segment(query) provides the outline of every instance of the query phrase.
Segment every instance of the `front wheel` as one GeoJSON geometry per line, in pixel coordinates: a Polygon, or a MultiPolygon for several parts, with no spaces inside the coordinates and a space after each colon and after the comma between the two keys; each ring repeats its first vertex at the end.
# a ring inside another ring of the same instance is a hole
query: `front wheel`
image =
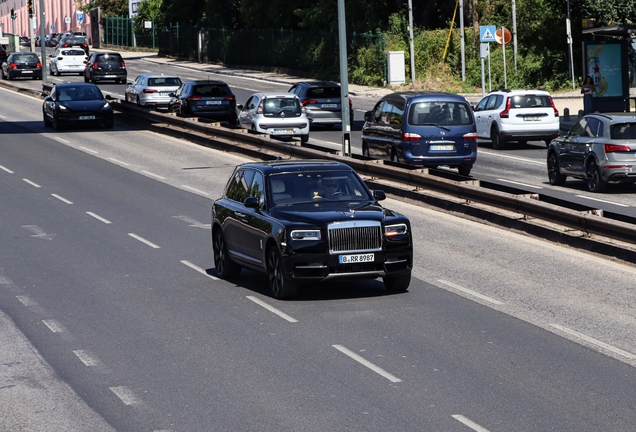
{"type": "Polygon", "coordinates": [[[557,156],[554,152],[551,152],[548,158],[548,175],[550,184],[557,186],[563,186],[566,180],[566,176],[560,173],[559,162],[557,156]]]}
{"type": "Polygon", "coordinates": [[[382,279],[387,290],[391,292],[405,292],[408,288],[410,284],[411,276],[411,272],[396,276],[386,276],[382,279]]]}
{"type": "Polygon", "coordinates": [[[496,125],[492,127],[491,132],[491,140],[493,148],[494,149],[499,150],[503,148],[503,142],[500,136],[499,135],[499,130],[497,126],[496,125]]]}
{"type": "Polygon", "coordinates": [[[274,298],[281,300],[291,298],[295,296],[297,291],[297,284],[294,282],[289,280],[289,277],[285,276],[282,259],[282,256],[277,245],[272,245],[268,251],[267,256],[267,271],[269,287],[274,298]]]}
{"type": "Polygon", "coordinates": [[[214,263],[218,276],[222,279],[231,279],[239,276],[241,271],[241,267],[231,261],[227,248],[227,246],[222,232],[219,228],[213,235],[213,241],[214,263]]]}
{"type": "Polygon", "coordinates": [[[43,112],[43,120],[44,126],[45,128],[50,126],[50,123],[47,116],[45,112],[43,112]]]}
{"type": "Polygon", "coordinates": [[[587,167],[587,186],[589,191],[594,192],[601,192],[605,190],[608,183],[602,179],[599,168],[595,160],[591,159],[587,167]]]}

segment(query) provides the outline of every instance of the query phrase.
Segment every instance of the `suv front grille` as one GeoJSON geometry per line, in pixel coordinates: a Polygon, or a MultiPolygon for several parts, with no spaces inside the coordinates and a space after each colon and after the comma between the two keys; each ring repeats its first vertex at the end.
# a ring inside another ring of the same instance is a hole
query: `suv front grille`
{"type": "Polygon", "coordinates": [[[382,235],[380,222],[370,221],[353,221],[349,222],[341,222],[333,223],[328,226],[329,248],[330,254],[351,253],[359,253],[364,252],[377,251],[382,249],[382,235]]]}

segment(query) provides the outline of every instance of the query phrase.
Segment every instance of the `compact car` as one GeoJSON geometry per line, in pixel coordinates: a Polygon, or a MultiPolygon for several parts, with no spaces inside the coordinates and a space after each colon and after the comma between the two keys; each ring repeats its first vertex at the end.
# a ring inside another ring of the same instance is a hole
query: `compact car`
{"type": "Polygon", "coordinates": [[[178,90],[182,83],[181,79],[176,75],[152,74],[140,74],[133,82],[129,82],[125,92],[125,100],[141,106],[151,106],[164,108],[168,108],[172,99],[171,94],[178,90]]]}
{"type": "Polygon", "coordinates": [[[76,36],[72,35],[70,36],[64,37],[60,39],[56,47],[57,48],[80,48],[85,51],[86,55],[90,54],[89,50],[88,39],[83,36],[76,36]]]}
{"type": "MultiPolygon", "coordinates": [[[[103,125],[107,128],[112,128],[114,124],[113,109],[100,90],[95,84],[88,83],[68,83],[53,85],[50,95],[45,98],[43,104],[43,119],[45,128],[51,126],[57,130],[65,126],[103,125]]],[[[105,96],[110,99],[109,95],[105,96]]]]}
{"type": "Polygon", "coordinates": [[[596,113],[585,116],[578,121],[566,135],[557,137],[550,143],[547,154],[547,161],[548,177],[551,184],[560,186],[564,185],[568,176],[584,180],[589,191],[594,192],[604,192],[609,182],[628,183],[636,183],[636,113],[596,113]]]}
{"type": "Polygon", "coordinates": [[[461,175],[469,175],[477,156],[477,136],[475,123],[470,105],[463,96],[439,92],[417,91],[391,93],[378,100],[373,110],[365,113],[365,123],[362,129],[362,154],[367,157],[433,168],[440,166],[456,167],[461,175]]]}
{"type": "Polygon", "coordinates": [[[8,57],[6,61],[2,63],[0,70],[0,78],[12,80],[18,78],[42,79],[42,65],[37,54],[33,52],[13,52],[8,57]]]}
{"type": "Polygon", "coordinates": [[[184,82],[172,96],[173,98],[169,106],[170,110],[182,116],[189,116],[202,117],[232,124],[236,124],[236,98],[229,86],[225,82],[218,80],[189,81],[184,82]]]}
{"type": "Polygon", "coordinates": [[[127,78],[127,71],[125,63],[120,53],[116,52],[103,52],[99,53],[93,52],[86,62],[83,74],[84,74],[84,80],[86,83],[90,82],[95,83],[106,80],[113,80],[118,83],[125,83],[127,78]]]}
{"type": "Polygon", "coordinates": [[[84,75],[85,63],[89,57],[86,54],[82,49],[74,48],[58,48],[54,54],[50,56],[49,67],[52,75],[59,76],[65,73],[75,73],[80,75],[84,75]]]}
{"type": "MultiPolygon", "coordinates": [[[[340,125],[342,122],[341,97],[341,88],[339,84],[329,81],[302,81],[294,84],[289,90],[290,93],[296,94],[305,110],[306,115],[311,125],[340,125]]],[[[354,113],[351,99],[349,99],[349,115],[350,125],[353,124],[354,113]]]]}
{"type": "Polygon", "coordinates": [[[237,166],[231,175],[221,197],[214,201],[212,207],[212,241],[215,268],[219,277],[223,279],[237,278],[243,268],[265,273],[273,298],[282,299],[295,297],[299,284],[314,283],[336,280],[382,278],[386,288],[393,292],[405,292],[410,284],[413,261],[413,248],[410,221],[405,216],[381,206],[379,202],[387,197],[381,190],[371,191],[352,168],[340,162],[323,160],[290,160],[286,161],[254,162],[237,166]]]}
{"type": "Polygon", "coordinates": [[[556,108],[549,92],[541,90],[512,90],[504,89],[491,92],[482,99],[474,109],[478,137],[483,139],[490,140],[494,149],[503,149],[507,141],[515,141],[523,145],[530,141],[544,141],[547,147],[551,140],[559,135],[560,126],[559,113],[556,108]]]}
{"type": "Polygon", "coordinates": [[[309,121],[297,95],[290,93],[281,93],[256,93],[251,95],[244,105],[237,105],[239,126],[249,129],[255,133],[267,134],[278,137],[298,137],[303,144],[309,141],[309,121]]]}

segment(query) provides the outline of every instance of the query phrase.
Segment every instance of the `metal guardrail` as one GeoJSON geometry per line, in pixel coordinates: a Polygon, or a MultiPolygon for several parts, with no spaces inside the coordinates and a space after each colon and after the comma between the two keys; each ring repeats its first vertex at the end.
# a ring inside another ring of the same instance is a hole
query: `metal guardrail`
{"type": "MultiPolygon", "coordinates": [[[[271,139],[267,136],[249,133],[245,130],[222,127],[217,123],[203,123],[171,114],[150,110],[119,100],[112,100],[112,105],[117,111],[131,115],[136,115],[150,121],[163,123],[204,134],[209,141],[220,140],[232,141],[234,145],[243,143],[252,146],[257,151],[282,154],[300,158],[325,159],[337,160],[347,164],[360,173],[442,193],[461,199],[487,205],[552,222],[591,234],[595,234],[636,245],[636,219],[616,214],[614,219],[604,217],[601,212],[556,199],[551,199],[552,202],[543,202],[538,194],[518,189],[514,193],[482,187],[478,180],[459,180],[431,175],[428,169],[409,169],[393,166],[382,161],[345,157],[307,146],[303,146],[271,139]]],[[[42,96],[50,92],[51,83],[43,83],[43,92],[27,89],[15,89],[21,92],[42,96]]],[[[232,143],[225,142],[226,147],[232,143]]]]}

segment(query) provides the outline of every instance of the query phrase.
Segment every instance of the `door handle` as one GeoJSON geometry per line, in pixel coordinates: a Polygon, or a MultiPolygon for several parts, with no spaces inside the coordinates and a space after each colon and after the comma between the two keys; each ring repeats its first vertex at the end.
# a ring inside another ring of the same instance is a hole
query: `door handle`
{"type": "Polygon", "coordinates": [[[241,218],[245,218],[246,216],[245,214],[240,212],[237,212],[235,213],[236,217],[241,218]]]}

